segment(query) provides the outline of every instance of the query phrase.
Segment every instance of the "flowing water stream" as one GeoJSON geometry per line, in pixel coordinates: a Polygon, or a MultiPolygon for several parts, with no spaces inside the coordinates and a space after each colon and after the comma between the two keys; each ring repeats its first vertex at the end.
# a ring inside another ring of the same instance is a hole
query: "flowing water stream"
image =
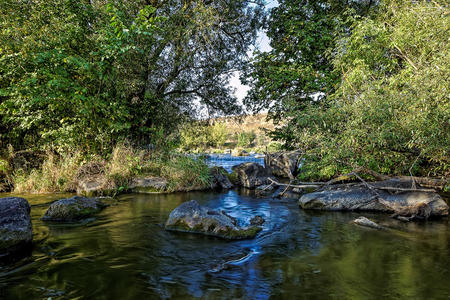
{"type": "Polygon", "coordinates": [[[24,196],[30,201],[35,243],[30,255],[17,261],[0,265],[0,299],[137,299],[180,298],[227,299],[231,298],[260,299],[450,299],[450,231],[447,219],[420,223],[400,223],[383,214],[363,214],[393,229],[381,232],[348,223],[361,214],[353,213],[303,211],[299,209],[295,200],[280,200],[256,197],[251,190],[231,190],[223,192],[196,192],[159,195],[128,194],[106,201],[111,205],[94,218],[75,224],[58,224],[44,223],[40,219],[50,203],[65,195],[32,195],[24,196]],[[171,211],[180,204],[191,199],[197,200],[200,204],[224,210],[245,224],[253,215],[262,215],[266,220],[262,231],[254,240],[230,241],[199,235],[164,231],[163,225],[171,211]]]}

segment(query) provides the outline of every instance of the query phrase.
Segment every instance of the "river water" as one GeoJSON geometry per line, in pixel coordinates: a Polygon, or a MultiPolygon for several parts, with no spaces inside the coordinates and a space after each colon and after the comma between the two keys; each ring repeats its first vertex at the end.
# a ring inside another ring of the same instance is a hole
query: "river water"
{"type": "Polygon", "coordinates": [[[392,229],[380,231],[359,227],[348,223],[361,214],[353,213],[303,211],[299,209],[295,200],[282,200],[256,197],[252,191],[235,189],[223,192],[196,192],[159,195],[125,194],[107,202],[111,205],[94,218],[77,224],[56,224],[44,223],[40,219],[50,203],[65,195],[25,195],[32,206],[31,213],[33,222],[34,242],[31,254],[23,259],[0,266],[0,299],[189,299],[193,298],[212,299],[399,299],[450,299],[450,231],[447,219],[430,222],[402,224],[383,214],[362,214],[392,229]],[[262,215],[266,220],[263,230],[254,240],[230,241],[194,234],[166,232],[163,225],[171,211],[180,204],[192,199],[212,208],[219,208],[238,218],[244,225],[253,215],[262,215]]]}

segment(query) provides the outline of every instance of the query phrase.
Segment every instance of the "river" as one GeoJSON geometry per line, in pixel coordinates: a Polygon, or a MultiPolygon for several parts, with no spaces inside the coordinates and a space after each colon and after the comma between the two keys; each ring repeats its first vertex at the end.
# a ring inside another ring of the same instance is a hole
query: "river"
{"type": "Polygon", "coordinates": [[[448,219],[417,223],[400,223],[383,214],[361,214],[394,229],[379,232],[348,223],[360,213],[316,212],[300,210],[295,200],[283,200],[256,197],[252,191],[235,189],[221,193],[213,192],[199,192],[164,194],[125,194],[107,202],[111,205],[94,218],[75,224],[54,224],[42,222],[41,218],[50,203],[65,195],[25,195],[31,205],[34,239],[31,255],[16,262],[0,265],[0,299],[191,299],[227,299],[231,298],[258,299],[442,299],[450,299],[450,235],[448,219]],[[260,215],[266,219],[262,231],[254,240],[230,241],[199,235],[164,231],[163,225],[171,211],[180,204],[191,199],[209,207],[222,209],[246,223],[251,216],[260,215]],[[216,267],[228,262],[223,269],[216,267]]]}

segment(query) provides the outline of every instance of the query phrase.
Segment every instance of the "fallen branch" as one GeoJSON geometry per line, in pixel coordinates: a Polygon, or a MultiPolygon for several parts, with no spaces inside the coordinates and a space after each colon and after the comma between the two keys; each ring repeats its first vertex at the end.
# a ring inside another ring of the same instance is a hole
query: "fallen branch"
{"type": "MultiPolygon", "coordinates": [[[[437,192],[433,189],[421,189],[393,187],[383,186],[377,186],[371,185],[364,180],[355,172],[352,172],[341,176],[338,178],[355,176],[359,180],[368,188],[372,190],[385,190],[389,191],[410,192],[437,192]]],[[[276,181],[271,178],[268,178],[271,182],[270,186],[274,185],[291,187],[296,188],[318,188],[325,187],[329,186],[331,181],[327,182],[310,182],[312,183],[302,182],[298,185],[290,184],[286,184],[280,183],[276,181]]]]}
{"type": "Polygon", "coordinates": [[[375,185],[375,188],[380,190],[397,191],[414,192],[436,192],[436,190],[432,189],[424,189],[410,188],[406,188],[388,187],[376,187],[375,185]]]}
{"type": "Polygon", "coordinates": [[[280,186],[286,186],[294,188],[318,188],[322,186],[323,185],[313,184],[306,184],[300,185],[286,184],[280,183],[276,181],[271,178],[268,178],[272,183],[273,184],[280,186]]]}
{"type": "Polygon", "coordinates": [[[260,191],[264,191],[273,185],[274,183],[273,182],[269,185],[268,185],[263,189],[260,191]]]}

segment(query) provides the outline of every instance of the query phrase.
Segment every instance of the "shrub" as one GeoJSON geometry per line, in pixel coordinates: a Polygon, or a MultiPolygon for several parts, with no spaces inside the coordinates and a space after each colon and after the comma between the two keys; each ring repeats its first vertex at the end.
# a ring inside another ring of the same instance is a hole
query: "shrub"
{"type": "Polygon", "coordinates": [[[256,138],[256,134],[252,131],[250,132],[245,132],[237,133],[237,137],[238,143],[237,141],[237,146],[242,147],[248,147],[252,146],[256,138]]]}
{"type": "Polygon", "coordinates": [[[223,146],[226,141],[228,137],[228,133],[226,125],[223,123],[215,123],[213,126],[209,127],[209,137],[206,138],[208,144],[217,147],[223,146]]]}

